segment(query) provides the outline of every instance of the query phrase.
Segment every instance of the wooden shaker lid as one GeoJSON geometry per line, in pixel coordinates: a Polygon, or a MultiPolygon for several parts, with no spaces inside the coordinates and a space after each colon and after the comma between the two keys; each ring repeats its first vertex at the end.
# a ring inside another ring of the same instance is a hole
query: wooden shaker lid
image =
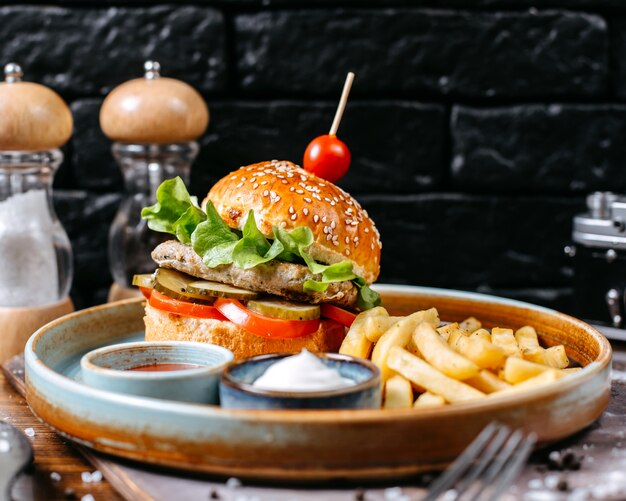
{"type": "Polygon", "coordinates": [[[113,89],[105,99],[100,111],[100,124],[104,134],[112,140],[125,143],[150,144],[161,144],[193,141],[203,134],[209,123],[209,111],[204,99],[195,89],[186,83],[176,79],[160,77],[160,64],[155,61],[148,61],[144,64],[145,74],[144,78],[130,80],[113,89]]]}
{"type": "Polygon", "coordinates": [[[58,94],[46,86],[31,82],[22,82],[23,73],[19,65],[10,62],[4,67],[5,79],[0,85],[0,151],[30,151],[45,150],[60,147],[68,141],[72,133],[73,123],[72,115],[68,106],[58,94]]]}

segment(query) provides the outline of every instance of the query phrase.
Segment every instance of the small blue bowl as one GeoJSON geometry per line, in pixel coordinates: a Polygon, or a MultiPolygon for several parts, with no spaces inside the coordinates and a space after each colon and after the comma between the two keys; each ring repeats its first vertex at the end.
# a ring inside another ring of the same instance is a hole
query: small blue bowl
{"type": "Polygon", "coordinates": [[[376,365],[367,360],[338,354],[316,354],[326,366],[337,369],[342,376],[355,381],[354,385],[324,391],[277,391],[257,388],[252,385],[272,364],[293,354],[269,354],[246,359],[234,362],[224,370],[219,386],[221,407],[233,409],[364,409],[381,408],[381,398],[380,371],[376,365]]]}
{"type": "Polygon", "coordinates": [[[221,374],[226,366],[233,358],[233,353],[227,349],[213,344],[190,342],[141,342],[116,344],[91,351],[82,357],[81,364],[83,382],[92,387],[114,392],[177,401],[214,404],[218,404],[218,385],[221,374]],[[138,367],[155,364],[183,364],[201,366],[182,370],[160,371],[151,371],[131,370],[138,367]]]}

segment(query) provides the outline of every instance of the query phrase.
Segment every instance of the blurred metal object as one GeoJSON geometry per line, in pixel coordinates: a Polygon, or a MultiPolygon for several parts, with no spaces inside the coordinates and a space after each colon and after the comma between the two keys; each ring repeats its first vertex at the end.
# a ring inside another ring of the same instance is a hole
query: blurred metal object
{"type": "Polygon", "coordinates": [[[593,192],[587,198],[587,212],[574,216],[572,238],[576,245],[565,246],[564,253],[573,260],[574,272],[574,302],[576,315],[617,328],[626,327],[626,304],[625,300],[626,286],[626,197],[610,192],[593,192]]]}
{"type": "Polygon", "coordinates": [[[33,449],[30,442],[23,433],[13,426],[5,422],[0,422],[0,501],[9,501],[12,499],[11,494],[11,490],[14,483],[18,476],[33,462],[33,449]]]}

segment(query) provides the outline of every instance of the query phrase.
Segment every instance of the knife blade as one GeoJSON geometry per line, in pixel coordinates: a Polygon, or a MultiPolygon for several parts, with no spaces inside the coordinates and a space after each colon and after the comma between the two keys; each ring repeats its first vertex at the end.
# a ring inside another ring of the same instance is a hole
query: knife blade
{"type": "Polygon", "coordinates": [[[1,420],[0,425],[0,501],[11,501],[11,489],[15,481],[18,477],[33,461],[33,451],[31,443],[25,435],[15,427],[1,420]]]}

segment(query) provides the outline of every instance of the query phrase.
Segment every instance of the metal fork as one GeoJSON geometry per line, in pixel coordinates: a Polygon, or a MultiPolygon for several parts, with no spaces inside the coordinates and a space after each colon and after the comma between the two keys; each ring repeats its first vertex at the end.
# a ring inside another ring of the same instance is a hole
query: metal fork
{"type": "Polygon", "coordinates": [[[422,501],[433,501],[440,499],[447,501],[496,501],[517,476],[528,458],[536,441],[536,435],[531,433],[527,435],[520,430],[511,431],[507,426],[491,422],[465,450],[432,485],[427,495],[422,501]]]}

